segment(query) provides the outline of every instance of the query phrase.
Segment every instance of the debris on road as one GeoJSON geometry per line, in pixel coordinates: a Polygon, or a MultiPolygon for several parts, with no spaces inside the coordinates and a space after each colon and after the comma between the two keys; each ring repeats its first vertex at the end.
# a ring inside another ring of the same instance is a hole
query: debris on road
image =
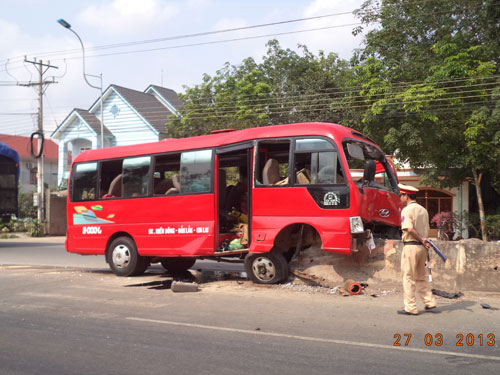
{"type": "Polygon", "coordinates": [[[173,281],[171,285],[171,288],[172,292],[197,292],[199,289],[198,284],[194,283],[190,283],[178,281],[173,281]]]}
{"type": "Polygon", "coordinates": [[[489,304],[484,303],[480,305],[483,307],[481,308],[486,309],[495,310],[499,310],[498,308],[490,306],[489,304]]]}
{"type": "Polygon", "coordinates": [[[461,297],[465,295],[461,292],[450,293],[436,289],[432,289],[432,293],[435,295],[445,298],[452,299],[456,299],[461,297]]]}
{"type": "Polygon", "coordinates": [[[361,284],[351,279],[344,281],[344,289],[351,295],[358,295],[362,292],[362,288],[363,289],[361,284]]]}

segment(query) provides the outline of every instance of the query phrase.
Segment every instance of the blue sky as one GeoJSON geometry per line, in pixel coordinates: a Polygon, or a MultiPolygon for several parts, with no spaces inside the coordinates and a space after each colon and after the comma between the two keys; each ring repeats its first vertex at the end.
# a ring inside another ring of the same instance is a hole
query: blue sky
{"type": "MultiPolygon", "coordinates": [[[[252,57],[259,61],[266,52],[265,43],[272,38],[278,39],[283,47],[296,49],[298,44],[305,44],[314,54],[320,50],[337,53],[344,58],[349,58],[353,49],[361,46],[362,36],[354,38],[351,33],[354,26],[342,26],[360,22],[351,15],[340,15],[305,21],[199,37],[133,45],[120,48],[93,50],[94,47],[214,31],[352,11],[362,4],[361,0],[138,0],[63,1],[59,0],[1,0],[0,5],[0,83],[17,81],[24,82],[37,79],[32,65],[23,63],[23,55],[29,59],[40,58],[60,68],[48,71],[46,77],[56,76],[57,83],[49,86],[44,97],[44,129],[49,135],[73,108],[89,108],[99,95],[99,91],[88,86],[83,79],[80,43],[74,35],[56,22],[63,17],[81,37],[87,50],[86,73],[103,75],[103,85],[116,84],[142,91],[150,84],[162,85],[180,92],[184,91],[184,87],[200,83],[204,73],[212,75],[227,62],[237,66],[244,58],[252,57]],[[304,30],[331,27],[320,31],[303,32],[278,36],[177,48],[172,47],[304,30]],[[159,49],[147,52],[133,52],[145,49],[159,49]]],[[[29,113],[38,111],[37,95],[33,88],[0,85],[0,133],[29,136],[37,127],[36,115],[5,115],[14,112],[29,113]]]]}

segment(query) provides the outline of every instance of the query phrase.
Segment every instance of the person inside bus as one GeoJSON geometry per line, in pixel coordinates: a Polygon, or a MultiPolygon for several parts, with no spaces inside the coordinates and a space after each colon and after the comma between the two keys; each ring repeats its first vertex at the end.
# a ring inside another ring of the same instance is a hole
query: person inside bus
{"type": "Polygon", "coordinates": [[[244,214],[248,214],[247,200],[248,186],[247,181],[247,177],[243,176],[241,181],[239,181],[235,186],[229,186],[226,192],[225,212],[232,212],[234,208],[236,211],[244,214]]]}

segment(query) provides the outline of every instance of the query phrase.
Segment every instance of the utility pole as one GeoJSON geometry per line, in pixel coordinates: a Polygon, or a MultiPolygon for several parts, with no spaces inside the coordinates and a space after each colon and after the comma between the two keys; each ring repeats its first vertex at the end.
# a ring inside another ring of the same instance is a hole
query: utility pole
{"type": "Polygon", "coordinates": [[[44,137],[43,130],[43,95],[49,84],[56,83],[53,78],[52,81],[44,81],[43,76],[50,68],[59,69],[56,66],[50,65],[50,61],[44,64],[42,60],[37,60],[36,58],[32,61],[27,60],[25,56],[25,61],[34,65],[39,74],[39,79],[37,83],[22,84],[22,86],[38,86],[38,99],[39,103],[38,122],[37,156],[37,185],[38,207],[37,217],[40,222],[44,222],[45,216],[44,177],[43,164],[43,141],[44,137]]]}

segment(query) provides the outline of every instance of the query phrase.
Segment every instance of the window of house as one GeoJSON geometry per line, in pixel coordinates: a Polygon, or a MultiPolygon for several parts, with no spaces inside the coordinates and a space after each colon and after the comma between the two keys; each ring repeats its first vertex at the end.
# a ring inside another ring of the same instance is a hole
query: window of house
{"type": "Polygon", "coordinates": [[[35,167],[29,169],[30,176],[29,177],[29,184],[36,185],[37,183],[37,168],[35,167]]]}
{"type": "MultiPolygon", "coordinates": [[[[418,203],[427,209],[429,216],[429,221],[437,214],[443,212],[452,212],[452,196],[442,192],[434,190],[420,189],[416,194],[416,199],[418,203]]],[[[431,228],[436,228],[436,223],[431,223],[431,228]]]]}
{"type": "Polygon", "coordinates": [[[83,201],[92,200],[96,199],[97,177],[97,162],[92,162],[90,163],[81,163],[74,166],[72,177],[72,201],[77,202],[83,201]]]}

